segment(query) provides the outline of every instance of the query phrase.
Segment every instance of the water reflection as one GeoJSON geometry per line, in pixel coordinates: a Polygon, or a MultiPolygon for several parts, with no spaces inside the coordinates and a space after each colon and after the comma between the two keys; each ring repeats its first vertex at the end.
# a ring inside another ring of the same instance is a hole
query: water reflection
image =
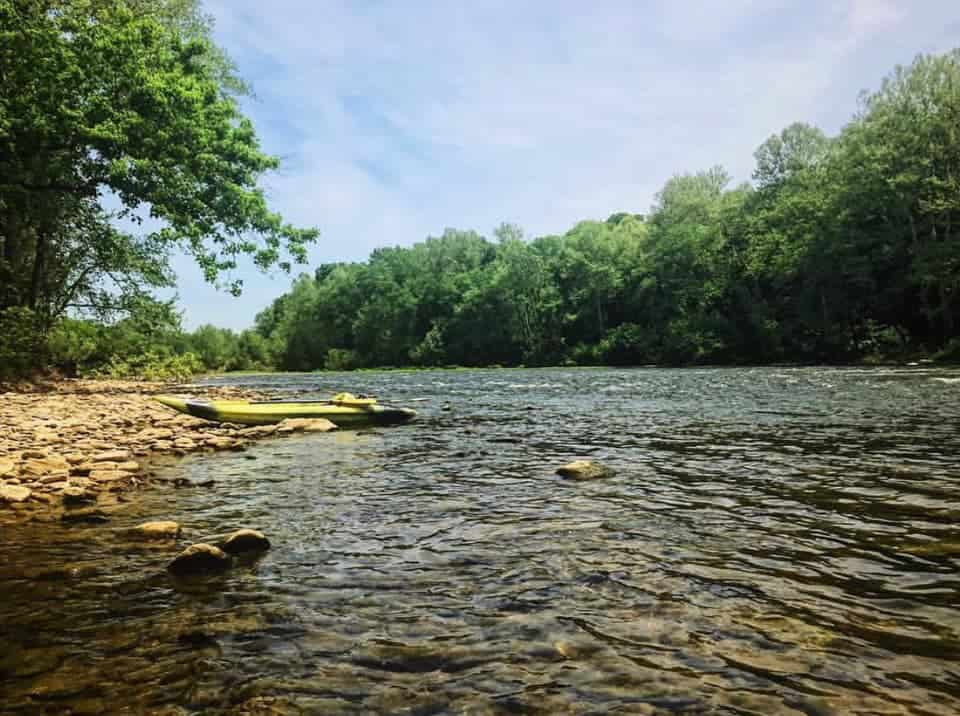
{"type": "Polygon", "coordinates": [[[153,489],[140,499],[107,507],[108,525],[12,524],[2,522],[0,712],[299,713],[897,713],[952,714],[960,710],[960,498],[958,492],[960,395],[944,371],[755,369],[751,370],[557,370],[382,373],[244,378],[250,384],[305,396],[347,387],[401,403],[422,397],[420,421],[400,428],[312,436],[260,444],[246,453],[190,458],[164,468],[166,477],[215,486],[153,489]],[[245,526],[264,530],[275,546],[265,557],[202,587],[173,584],[162,570],[177,548],[128,544],[122,530],[140,520],[180,520],[189,543],[245,526]],[[579,456],[602,460],[619,470],[610,481],[568,484],[553,477],[552,467],[579,456]]]}

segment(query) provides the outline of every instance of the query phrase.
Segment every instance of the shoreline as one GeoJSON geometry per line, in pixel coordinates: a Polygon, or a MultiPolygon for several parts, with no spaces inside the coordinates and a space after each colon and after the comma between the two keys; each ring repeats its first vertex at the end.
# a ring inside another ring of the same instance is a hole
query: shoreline
{"type": "MultiPolygon", "coordinates": [[[[149,486],[157,477],[154,469],[162,458],[181,457],[197,452],[242,451],[257,439],[294,433],[294,427],[280,425],[246,426],[211,422],[176,412],[152,400],[154,395],[177,390],[177,384],[83,379],[53,381],[26,391],[0,392],[0,489],[0,518],[81,520],[91,510],[129,499],[129,493],[149,486]]],[[[190,392],[198,397],[248,399],[268,397],[259,392],[227,386],[190,386],[190,392]]]]}

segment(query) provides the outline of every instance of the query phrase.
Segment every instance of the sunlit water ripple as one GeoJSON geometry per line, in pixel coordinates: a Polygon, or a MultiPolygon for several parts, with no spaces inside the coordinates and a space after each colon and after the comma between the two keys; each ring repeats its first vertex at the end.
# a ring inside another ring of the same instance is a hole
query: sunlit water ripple
{"type": "Polygon", "coordinates": [[[213,488],[156,487],[113,511],[111,524],[86,527],[0,522],[0,713],[24,713],[625,714],[629,713],[806,714],[955,714],[960,712],[960,388],[957,371],[854,369],[571,370],[547,369],[256,376],[215,380],[309,397],[347,388],[420,409],[419,420],[407,426],[277,440],[252,446],[246,453],[196,456],[163,467],[164,475],[216,481],[213,488]],[[185,526],[185,545],[247,525],[266,531],[274,546],[262,560],[205,586],[173,584],[162,568],[178,548],[137,547],[122,540],[122,529],[148,519],[175,519],[185,526]],[[617,469],[615,478],[569,484],[554,475],[555,466],[576,458],[596,459],[617,469]]]}

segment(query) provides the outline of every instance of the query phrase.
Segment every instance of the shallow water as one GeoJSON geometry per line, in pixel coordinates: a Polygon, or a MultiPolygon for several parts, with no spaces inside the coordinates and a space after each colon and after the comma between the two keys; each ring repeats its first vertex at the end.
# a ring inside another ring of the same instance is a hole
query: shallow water
{"type": "Polygon", "coordinates": [[[156,487],[110,509],[108,525],[0,522],[0,713],[625,714],[629,713],[806,714],[956,714],[960,707],[960,373],[936,370],[847,369],[573,370],[554,369],[255,376],[216,380],[310,396],[348,388],[420,410],[410,426],[272,440],[238,453],[192,457],[161,467],[162,476],[217,483],[212,487],[156,487]],[[123,540],[122,529],[149,519],[176,519],[187,531],[180,547],[241,527],[261,528],[274,543],[266,556],[207,584],[175,584],[163,570],[179,547],[139,547],[123,540]],[[602,461],[618,470],[613,479],[568,484],[553,474],[554,467],[578,457],[602,461]]]}

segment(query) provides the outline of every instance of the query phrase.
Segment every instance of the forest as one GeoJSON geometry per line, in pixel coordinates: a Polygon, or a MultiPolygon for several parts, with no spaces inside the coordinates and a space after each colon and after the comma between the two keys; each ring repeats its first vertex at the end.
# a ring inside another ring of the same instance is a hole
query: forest
{"type": "Polygon", "coordinates": [[[759,144],[751,181],[738,184],[719,166],[669,177],[651,205],[580,222],[561,235],[527,237],[519,226],[503,224],[489,236],[453,228],[408,247],[380,247],[365,262],[325,264],[301,275],[241,333],[206,325],[186,333],[174,304],[155,299],[156,289],[176,285],[166,260],[174,249],[189,252],[213,282],[245,255],[262,268],[303,263],[317,230],[290,226],[269,209],[256,180],[278,162],[261,152],[252,124],[240,113],[237,98],[248,90],[228,59],[210,40],[209,24],[190,0],[75,2],[52,14],[43,3],[0,1],[0,77],[0,333],[0,378],[49,368],[68,374],[158,377],[207,370],[268,369],[301,370],[420,366],[842,363],[923,357],[960,360],[960,49],[893,68],[875,91],[861,94],[858,111],[835,137],[799,121],[759,144]]]}
{"type": "Polygon", "coordinates": [[[809,124],[797,123],[766,139],[756,150],[752,182],[735,185],[721,166],[668,179],[646,214],[616,213],[604,221],[584,220],[562,235],[526,239],[518,226],[502,225],[491,238],[452,229],[408,248],[379,248],[363,263],[325,265],[297,279],[289,291],[256,317],[255,334],[263,339],[269,365],[288,370],[335,369],[380,366],[580,365],[834,363],[931,356],[944,360],[960,359],[957,319],[960,288],[960,50],[940,56],[920,56],[908,67],[896,67],[876,92],[862,95],[858,114],[833,138],[809,124]]]}

